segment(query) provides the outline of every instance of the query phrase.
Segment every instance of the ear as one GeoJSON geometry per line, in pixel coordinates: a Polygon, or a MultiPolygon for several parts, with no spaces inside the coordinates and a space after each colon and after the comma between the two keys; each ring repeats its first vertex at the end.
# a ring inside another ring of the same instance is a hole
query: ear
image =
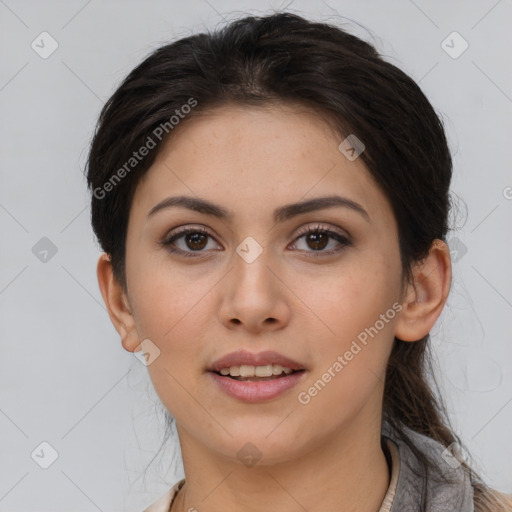
{"type": "Polygon", "coordinates": [[[134,317],[130,308],[127,296],[122,286],[117,280],[114,275],[112,265],[109,256],[104,252],[98,260],[97,269],[97,277],[100,290],[108,311],[111,321],[121,337],[122,345],[128,352],[134,352],[140,346],[140,342],[135,323],[134,317]]]}
{"type": "Polygon", "coordinates": [[[426,258],[414,265],[412,282],[408,284],[404,294],[404,300],[402,304],[402,309],[396,323],[395,337],[403,341],[416,341],[421,339],[429,333],[443,309],[449,293],[451,282],[451,265],[450,252],[446,243],[436,238],[433,243],[426,258]]]}

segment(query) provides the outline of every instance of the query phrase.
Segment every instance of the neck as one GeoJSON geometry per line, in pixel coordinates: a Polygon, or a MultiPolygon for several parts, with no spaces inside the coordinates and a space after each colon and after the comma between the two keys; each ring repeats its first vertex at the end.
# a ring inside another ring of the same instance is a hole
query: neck
{"type": "Polygon", "coordinates": [[[346,512],[378,512],[389,486],[390,476],[386,458],[381,446],[381,421],[375,421],[371,428],[361,429],[360,425],[354,425],[323,441],[322,446],[315,446],[293,460],[282,463],[247,467],[242,464],[222,459],[218,455],[197,444],[178,428],[182,449],[186,483],[178,495],[172,510],[178,512],[192,510],[203,512],[222,510],[228,512],[243,511],[254,512],[266,509],[293,512],[302,509],[311,512],[330,510],[342,510],[346,512]]]}

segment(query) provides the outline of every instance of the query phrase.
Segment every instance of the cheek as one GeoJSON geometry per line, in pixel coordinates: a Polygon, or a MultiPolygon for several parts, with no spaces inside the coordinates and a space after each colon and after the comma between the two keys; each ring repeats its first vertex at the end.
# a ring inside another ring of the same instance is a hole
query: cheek
{"type": "Polygon", "coordinates": [[[315,361],[313,374],[308,384],[317,382],[318,395],[324,395],[318,402],[327,404],[330,400],[343,401],[357,407],[384,378],[386,365],[394,339],[394,327],[400,305],[397,301],[399,295],[400,275],[400,265],[394,260],[375,257],[366,261],[361,258],[345,272],[339,271],[330,278],[324,280],[324,285],[313,287],[309,281],[302,281],[304,289],[308,289],[307,298],[308,304],[312,304],[315,315],[310,315],[317,328],[316,342],[311,353],[315,361]],[[394,261],[391,265],[386,261],[394,261]]]}
{"type": "MultiPolygon", "coordinates": [[[[347,303],[347,308],[341,312],[333,310],[332,325],[336,335],[323,340],[314,351],[315,363],[310,377],[298,391],[296,399],[305,409],[307,418],[325,417],[326,428],[335,430],[339,424],[349,421],[365,407],[370,416],[381,409],[381,393],[384,385],[387,362],[393,345],[396,312],[391,303],[383,301],[381,307],[374,303],[371,308],[366,301],[360,303],[347,303]]],[[[315,429],[315,424],[313,420],[310,428],[315,429]]]]}
{"type": "MultiPolygon", "coordinates": [[[[174,345],[184,338],[175,334],[197,324],[197,320],[201,313],[202,302],[215,284],[212,274],[206,270],[201,272],[196,271],[192,272],[188,269],[183,270],[166,262],[159,261],[153,262],[149,261],[132,271],[133,278],[129,285],[137,317],[137,326],[141,335],[158,340],[162,343],[162,348],[172,341],[174,345]]],[[[185,336],[186,341],[191,341],[194,337],[185,336]]]]}
{"type": "MultiPolygon", "coordinates": [[[[387,312],[399,298],[400,290],[400,267],[397,262],[389,263],[382,257],[357,258],[319,280],[313,275],[300,280],[301,285],[297,292],[300,296],[305,297],[306,304],[311,307],[310,315],[323,339],[328,338],[341,348],[366,329],[372,326],[379,320],[381,315],[387,312]]],[[[379,330],[390,331],[389,326],[390,322],[386,322],[385,329],[381,326],[379,330]]],[[[396,315],[392,309],[387,320],[392,320],[396,315]]]]}
{"type": "MultiPolygon", "coordinates": [[[[170,270],[169,266],[147,268],[134,274],[132,286],[132,295],[136,298],[134,308],[136,312],[137,328],[141,339],[148,338],[159,348],[160,354],[147,368],[150,377],[157,395],[169,411],[179,411],[180,420],[186,423],[193,420],[195,407],[191,396],[198,396],[195,379],[198,371],[202,371],[201,346],[209,327],[204,323],[210,321],[203,310],[208,301],[208,292],[215,284],[209,277],[191,278],[191,272],[187,276],[174,269],[170,270]]],[[[209,419],[205,417],[201,420],[205,423],[209,419]]]]}

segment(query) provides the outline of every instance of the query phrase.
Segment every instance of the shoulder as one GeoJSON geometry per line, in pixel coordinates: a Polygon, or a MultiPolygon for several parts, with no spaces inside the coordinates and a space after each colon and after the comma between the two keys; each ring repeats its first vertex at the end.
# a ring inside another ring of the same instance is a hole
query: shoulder
{"type": "Polygon", "coordinates": [[[182,479],[176,483],[167,491],[156,501],[147,507],[143,512],[168,512],[173,501],[179,490],[183,485],[186,479],[182,479]]]}
{"type": "Polygon", "coordinates": [[[451,459],[449,450],[436,440],[403,426],[404,438],[397,434],[391,426],[386,424],[383,433],[384,437],[392,440],[398,447],[400,453],[401,467],[395,500],[406,500],[407,494],[413,491],[418,495],[427,495],[431,504],[437,503],[443,511],[442,505],[448,503],[464,503],[458,510],[474,510],[474,512],[512,512],[512,494],[504,493],[488,487],[477,478],[474,482],[469,471],[461,464],[456,464],[451,459]],[[411,449],[411,444],[430,459],[430,467],[435,469],[435,472],[427,471],[428,464],[418,459],[411,449]],[[469,508],[472,501],[474,508],[469,508]],[[403,496],[399,493],[404,490],[403,496]]]}

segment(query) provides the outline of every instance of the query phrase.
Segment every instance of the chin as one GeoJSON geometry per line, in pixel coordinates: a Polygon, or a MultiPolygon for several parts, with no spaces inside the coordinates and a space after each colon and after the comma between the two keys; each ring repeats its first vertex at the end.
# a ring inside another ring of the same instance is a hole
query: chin
{"type": "Polygon", "coordinates": [[[249,467],[256,464],[263,466],[289,462],[297,457],[301,444],[298,436],[294,433],[284,430],[278,433],[276,427],[280,422],[273,422],[256,425],[253,423],[245,429],[235,432],[231,430],[227,427],[234,437],[225,436],[223,443],[212,442],[212,448],[225,456],[231,460],[237,461],[249,467]]]}

